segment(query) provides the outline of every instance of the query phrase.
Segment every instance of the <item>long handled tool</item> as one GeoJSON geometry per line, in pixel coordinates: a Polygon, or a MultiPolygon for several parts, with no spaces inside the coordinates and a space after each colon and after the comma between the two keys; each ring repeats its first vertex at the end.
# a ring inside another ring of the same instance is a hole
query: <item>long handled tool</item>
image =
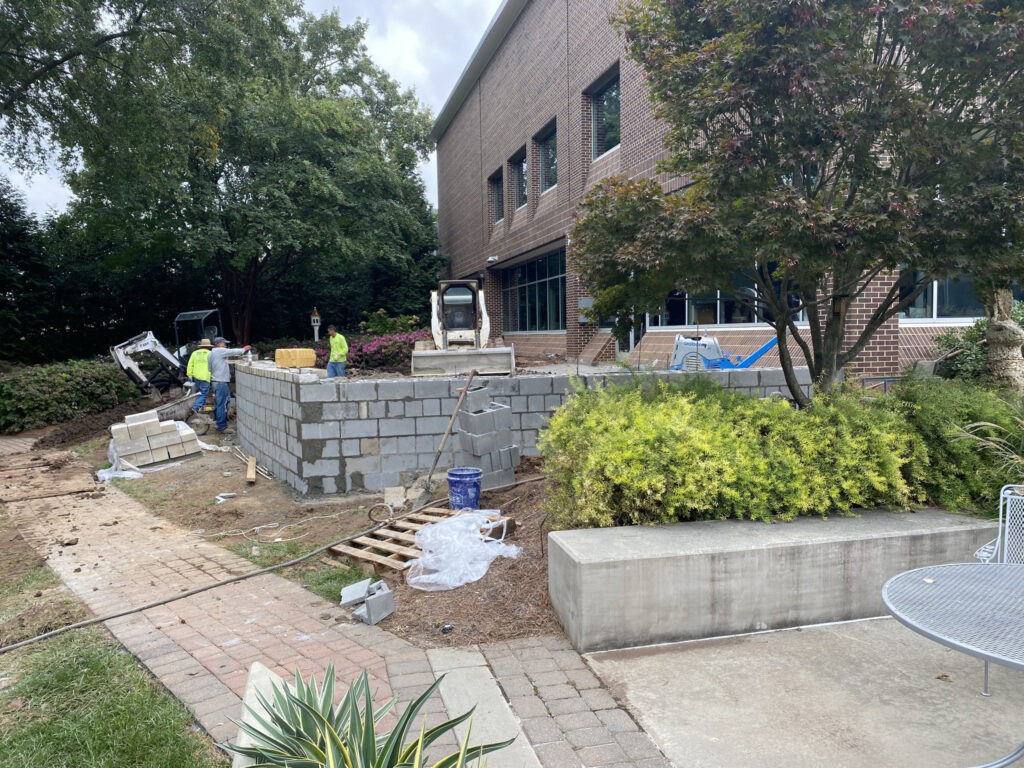
{"type": "Polygon", "coordinates": [[[477,369],[472,369],[469,374],[465,385],[460,391],[459,399],[445,431],[433,460],[432,465],[426,479],[425,489],[418,499],[415,506],[419,506],[429,499],[433,490],[432,483],[433,476],[447,441],[452,431],[456,419],[471,385],[473,379],[477,373],[477,369]]]}

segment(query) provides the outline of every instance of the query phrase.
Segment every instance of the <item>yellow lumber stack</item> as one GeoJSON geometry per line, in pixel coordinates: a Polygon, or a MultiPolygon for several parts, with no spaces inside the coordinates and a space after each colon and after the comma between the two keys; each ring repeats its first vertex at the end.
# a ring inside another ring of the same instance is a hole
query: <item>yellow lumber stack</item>
{"type": "Polygon", "coordinates": [[[277,368],[293,368],[314,367],[316,362],[316,355],[313,349],[292,348],[275,350],[275,363],[277,368]]]}

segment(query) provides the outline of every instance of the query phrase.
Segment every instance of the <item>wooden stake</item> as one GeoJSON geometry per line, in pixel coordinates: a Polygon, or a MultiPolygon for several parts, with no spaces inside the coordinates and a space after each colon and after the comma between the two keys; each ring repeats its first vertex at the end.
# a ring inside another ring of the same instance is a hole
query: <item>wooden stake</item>
{"type": "Polygon", "coordinates": [[[247,459],[247,464],[246,477],[247,483],[252,484],[256,483],[256,473],[257,465],[255,456],[249,456],[247,459]]]}

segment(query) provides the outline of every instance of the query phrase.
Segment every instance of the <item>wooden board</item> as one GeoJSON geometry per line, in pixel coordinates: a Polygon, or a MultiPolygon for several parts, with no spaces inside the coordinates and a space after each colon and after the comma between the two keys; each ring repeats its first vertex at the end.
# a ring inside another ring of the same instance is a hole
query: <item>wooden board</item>
{"type": "Polygon", "coordinates": [[[257,461],[255,456],[249,456],[247,460],[246,479],[247,483],[252,484],[256,483],[256,475],[257,461]]]}

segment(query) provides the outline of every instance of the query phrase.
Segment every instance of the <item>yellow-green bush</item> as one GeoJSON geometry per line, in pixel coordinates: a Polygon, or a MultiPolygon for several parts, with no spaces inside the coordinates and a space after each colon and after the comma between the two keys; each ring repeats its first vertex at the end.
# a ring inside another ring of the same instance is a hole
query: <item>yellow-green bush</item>
{"type": "Polygon", "coordinates": [[[594,527],[722,518],[740,518],[767,521],[797,516],[845,513],[855,506],[905,507],[924,499],[920,474],[928,462],[924,444],[900,415],[882,404],[862,404],[854,393],[818,399],[808,411],[797,411],[783,400],[758,400],[698,383],[683,387],[660,384],[579,392],[554,414],[540,444],[554,482],[550,510],[558,527],[594,527]]]}

